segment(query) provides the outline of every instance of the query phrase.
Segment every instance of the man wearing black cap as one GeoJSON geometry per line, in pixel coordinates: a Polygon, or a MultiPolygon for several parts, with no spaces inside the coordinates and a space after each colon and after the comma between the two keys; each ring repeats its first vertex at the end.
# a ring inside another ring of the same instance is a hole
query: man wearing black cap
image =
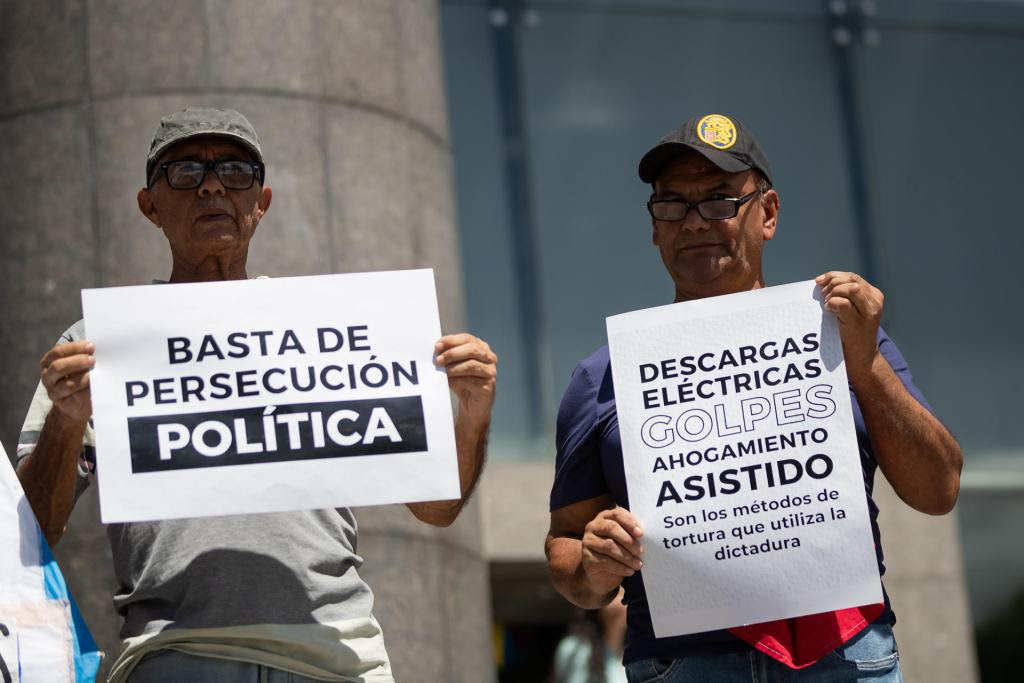
{"type": "MultiPolygon", "coordinates": [[[[380,629],[372,614],[373,594],[356,572],[363,561],[356,553],[356,523],[350,509],[333,509],[111,525],[107,527],[118,583],[114,604],[125,620],[121,633],[127,645],[111,671],[111,681],[303,681],[320,680],[383,683],[393,681],[380,629]]],[[[189,109],[161,119],[146,163],[146,185],[136,196],[141,213],[165,234],[171,252],[171,283],[245,279],[249,244],[272,199],[258,136],[246,117],[233,110],[189,109]]],[[[95,468],[89,381],[95,350],[80,321],[70,328],[41,360],[41,379],[18,443],[19,478],[49,543],[59,541],[78,495],[88,486],[95,468]]],[[[460,402],[455,427],[462,496],[459,500],[409,504],[414,516],[426,522],[444,527],[456,519],[480,474],[494,393],[496,357],[485,342],[467,333],[443,336],[433,350],[460,402]]]]}
{"type": "MultiPolygon", "coordinates": [[[[545,544],[553,584],[570,602],[593,609],[609,602],[622,584],[628,609],[628,638],[623,660],[631,683],[718,680],[901,680],[892,629],[895,619],[888,603],[741,628],[655,639],[642,580],[643,530],[629,511],[608,350],[605,346],[576,367],[562,401],[557,420],[557,466],[551,497],[551,527],[545,544]]],[[[762,265],[763,245],[775,236],[780,206],[764,151],[744,124],[724,115],[710,114],[689,120],[645,154],[639,165],[639,177],[654,188],[647,205],[653,228],[652,239],[673,282],[676,302],[764,288],[762,265]]],[[[883,307],[882,293],[855,273],[828,271],[815,279],[823,291],[826,308],[838,315],[880,571],[884,571],[875,504],[871,498],[875,469],[879,466],[901,499],[922,512],[941,515],[952,509],[958,494],[962,454],[954,438],[936,418],[913,381],[901,353],[879,325],[883,307]]]]}

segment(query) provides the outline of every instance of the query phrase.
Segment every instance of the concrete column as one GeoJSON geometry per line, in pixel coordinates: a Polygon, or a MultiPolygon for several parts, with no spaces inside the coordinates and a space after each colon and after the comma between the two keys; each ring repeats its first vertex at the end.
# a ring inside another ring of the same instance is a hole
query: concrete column
{"type": "Polygon", "coordinates": [[[876,475],[874,497],[880,508],[879,520],[887,571],[883,580],[897,618],[895,629],[904,677],[909,681],[932,681],[938,683],[971,683],[978,680],[977,663],[965,582],[957,511],[945,516],[935,517],[916,512],[901,501],[879,471],[876,475]]]}
{"type": "MultiPolygon", "coordinates": [[[[461,284],[451,181],[451,161],[440,60],[437,6],[428,0],[183,0],[171,3],[160,0],[9,0],[0,14],[0,143],[5,159],[0,166],[0,268],[4,323],[0,328],[7,382],[0,396],[0,438],[11,453],[37,377],[37,359],[80,314],[79,290],[89,287],[144,283],[169,274],[170,262],[164,238],[137,213],[134,194],[143,183],[145,154],[158,117],[189,105],[228,106],[247,114],[262,137],[275,200],[250,249],[250,273],[275,276],[431,266],[437,274],[443,327],[451,332],[462,326],[461,284]]],[[[359,509],[360,548],[399,681],[487,681],[493,679],[486,563],[482,560],[478,508],[471,505],[452,529],[438,531],[415,521],[404,508],[359,509]]],[[[118,650],[117,623],[108,599],[114,586],[105,538],[99,526],[94,491],[80,502],[57,555],[96,635],[113,659],[118,650]]]]}

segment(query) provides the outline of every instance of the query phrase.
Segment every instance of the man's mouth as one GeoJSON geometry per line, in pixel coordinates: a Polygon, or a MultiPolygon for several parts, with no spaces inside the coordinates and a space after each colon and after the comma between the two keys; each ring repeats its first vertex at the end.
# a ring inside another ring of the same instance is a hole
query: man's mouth
{"type": "Polygon", "coordinates": [[[198,219],[199,221],[206,222],[215,222],[232,219],[231,215],[225,212],[213,212],[202,214],[198,219]]]}

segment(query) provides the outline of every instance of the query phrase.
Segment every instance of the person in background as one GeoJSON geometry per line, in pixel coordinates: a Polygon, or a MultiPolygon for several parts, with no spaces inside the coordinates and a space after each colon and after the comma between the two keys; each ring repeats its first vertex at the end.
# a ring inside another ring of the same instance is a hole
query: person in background
{"type": "Polygon", "coordinates": [[[616,598],[597,610],[580,610],[568,627],[568,633],[559,643],[554,656],[553,670],[550,683],[627,683],[626,674],[621,662],[626,630],[626,606],[621,602],[622,594],[621,588],[616,598]]]}
{"type": "MultiPolygon", "coordinates": [[[[111,671],[111,681],[151,682],[332,681],[384,683],[393,681],[382,632],[372,613],[373,592],[360,577],[356,521],[349,508],[107,525],[118,585],[113,604],[125,621],[121,632],[126,646],[111,671]]],[[[171,261],[170,283],[207,282],[245,279],[250,243],[272,200],[259,138],[248,119],[233,109],[187,109],[161,119],[146,159],[146,184],[137,194],[138,209],[167,239],[171,261]]],[[[39,383],[20,437],[18,476],[49,543],[59,541],[78,497],[90,483],[95,467],[90,378],[96,351],[79,320],[41,360],[39,383]]],[[[435,361],[445,372],[458,404],[455,433],[462,496],[456,500],[408,504],[411,513],[429,525],[451,525],[468,500],[482,470],[496,383],[496,356],[485,342],[468,333],[445,335],[434,345],[435,361]]]]}
{"type": "MultiPolygon", "coordinates": [[[[550,528],[545,545],[552,583],[571,603],[593,610],[610,602],[623,586],[628,610],[628,633],[624,661],[630,683],[720,680],[747,681],[902,680],[892,626],[896,622],[887,595],[883,604],[747,627],[656,639],[642,579],[644,531],[629,509],[607,345],[579,363],[564,394],[557,419],[557,463],[550,501],[550,528]],[[777,646],[788,639],[800,646],[787,650],[777,646]]],[[[689,119],[648,151],[639,162],[639,178],[653,187],[647,206],[651,222],[651,239],[673,284],[675,303],[764,288],[762,255],[777,231],[780,203],[766,155],[748,127],[726,115],[710,114],[689,119]]],[[[958,495],[963,456],[956,440],[936,417],[915,384],[902,354],[880,324],[885,302],[881,291],[855,272],[828,271],[815,278],[825,299],[825,308],[837,315],[851,395],[865,487],[880,572],[884,572],[877,506],[872,498],[875,471],[879,467],[900,498],[915,510],[943,515],[953,508],[958,495]]]]}

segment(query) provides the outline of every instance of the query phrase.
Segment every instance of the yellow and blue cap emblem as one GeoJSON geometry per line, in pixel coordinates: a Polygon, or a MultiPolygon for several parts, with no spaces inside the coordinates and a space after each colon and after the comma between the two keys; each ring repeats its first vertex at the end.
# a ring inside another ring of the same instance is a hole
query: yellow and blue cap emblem
{"type": "Polygon", "coordinates": [[[717,149],[723,150],[728,149],[736,143],[737,137],[736,125],[727,117],[719,114],[709,114],[700,119],[696,126],[696,132],[699,139],[706,144],[717,149]]]}

